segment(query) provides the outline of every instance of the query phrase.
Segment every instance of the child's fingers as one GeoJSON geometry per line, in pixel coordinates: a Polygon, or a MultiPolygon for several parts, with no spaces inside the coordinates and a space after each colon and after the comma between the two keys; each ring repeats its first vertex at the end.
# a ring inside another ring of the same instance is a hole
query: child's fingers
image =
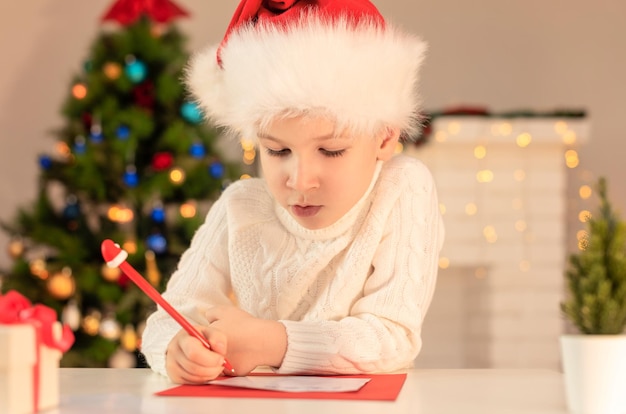
{"type": "Polygon", "coordinates": [[[174,367],[169,370],[168,371],[170,378],[173,382],[179,383],[198,384],[202,384],[216,378],[221,373],[220,368],[210,368],[202,367],[196,364],[194,365],[192,361],[184,359],[180,361],[173,361],[174,367]]]}
{"type": "Polygon", "coordinates": [[[202,327],[199,328],[201,332],[207,339],[212,350],[217,353],[221,355],[226,355],[227,349],[227,338],[225,333],[217,329],[214,329],[210,327],[202,327]]]}
{"type": "Polygon", "coordinates": [[[212,349],[210,350],[204,347],[200,341],[193,337],[189,336],[180,339],[179,345],[182,353],[186,359],[202,367],[210,367],[222,365],[224,359],[217,349],[213,348],[210,337],[209,339],[212,349]]]}
{"type": "Polygon", "coordinates": [[[195,384],[204,383],[217,377],[222,373],[224,360],[223,356],[211,350],[206,349],[197,339],[188,335],[184,332],[180,332],[172,341],[168,347],[166,357],[166,370],[168,375],[173,382],[180,383],[190,383],[195,384]]]}

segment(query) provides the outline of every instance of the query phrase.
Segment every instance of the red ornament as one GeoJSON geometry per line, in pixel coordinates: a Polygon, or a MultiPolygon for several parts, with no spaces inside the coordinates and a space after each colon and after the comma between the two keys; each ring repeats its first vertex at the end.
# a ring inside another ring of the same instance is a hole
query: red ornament
{"type": "Polygon", "coordinates": [[[159,152],[154,155],[152,162],[152,166],[155,171],[162,171],[167,169],[172,166],[173,161],[173,157],[171,153],[165,152],[159,152]]]}
{"type": "Polygon", "coordinates": [[[133,94],[135,102],[138,106],[150,109],[154,107],[154,86],[152,82],[146,81],[133,89],[133,94]]]}
{"type": "Polygon", "coordinates": [[[91,128],[93,120],[93,118],[91,114],[87,112],[84,112],[82,115],[82,120],[85,130],[89,131],[91,128]]]}
{"type": "Polygon", "coordinates": [[[122,25],[127,26],[131,24],[141,17],[141,15],[146,15],[153,20],[160,23],[167,23],[176,18],[189,16],[188,12],[183,9],[170,0],[117,0],[103,16],[102,21],[112,20],[116,21],[122,25]]]}
{"type": "Polygon", "coordinates": [[[130,281],[130,278],[123,272],[121,272],[121,273],[118,279],[117,278],[117,283],[122,289],[126,289],[130,281]]]}

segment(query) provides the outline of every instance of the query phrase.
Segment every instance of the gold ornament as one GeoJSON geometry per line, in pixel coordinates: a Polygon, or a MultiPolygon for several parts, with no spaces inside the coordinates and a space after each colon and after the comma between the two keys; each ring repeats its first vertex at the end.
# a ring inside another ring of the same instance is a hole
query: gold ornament
{"type": "Polygon", "coordinates": [[[134,328],[131,324],[127,324],[124,329],[121,335],[120,342],[122,347],[127,351],[131,352],[136,350],[138,342],[137,335],[134,328]]]}
{"type": "Polygon", "coordinates": [[[131,255],[136,253],[137,251],[137,244],[135,240],[131,239],[128,239],[130,240],[126,240],[123,244],[122,247],[127,253],[131,255]]]}
{"type": "Polygon", "coordinates": [[[99,330],[101,316],[100,312],[96,311],[91,311],[88,315],[84,317],[81,325],[84,332],[91,336],[95,336],[98,334],[99,330]]]}
{"type": "Polygon", "coordinates": [[[161,275],[157,265],[154,252],[148,249],[145,254],[146,264],[146,277],[149,282],[155,287],[159,285],[161,279],[161,275]]]}
{"type": "Polygon", "coordinates": [[[104,73],[107,78],[111,80],[117,80],[120,76],[122,72],[122,69],[120,64],[113,62],[109,62],[104,65],[103,70],[104,73]]]}
{"type": "Polygon", "coordinates": [[[54,274],[48,279],[47,283],[47,287],[50,294],[57,299],[61,300],[66,299],[70,297],[74,294],[75,288],[75,281],[72,275],[72,270],[68,267],[64,267],[62,271],[54,274]]]}
{"type": "Polygon", "coordinates": [[[23,240],[20,238],[14,238],[14,239],[10,241],[8,250],[9,254],[13,259],[17,259],[21,257],[23,254],[25,249],[23,240]]]}
{"type": "Polygon", "coordinates": [[[81,100],[85,98],[87,96],[88,90],[86,85],[82,83],[78,83],[72,86],[72,94],[77,100],[81,100]]]}
{"type": "Polygon", "coordinates": [[[245,150],[243,154],[243,160],[244,164],[249,165],[250,165],[254,164],[256,157],[256,151],[254,148],[249,150],[245,150]]]}
{"type": "Polygon", "coordinates": [[[190,201],[181,205],[179,211],[180,211],[180,215],[184,218],[191,218],[195,216],[197,211],[196,207],[196,203],[192,201],[190,201]]]}
{"type": "Polygon", "coordinates": [[[176,185],[180,185],[184,182],[186,175],[185,176],[185,171],[180,168],[176,167],[171,170],[169,174],[169,178],[172,183],[176,185]]]}
{"type": "Polygon", "coordinates": [[[127,223],[132,221],[134,217],[133,210],[129,208],[122,205],[113,205],[107,210],[107,215],[110,220],[114,222],[123,223],[127,223]]]}
{"type": "Polygon", "coordinates": [[[107,281],[112,282],[116,282],[119,278],[120,277],[122,272],[121,271],[118,267],[109,267],[106,263],[101,266],[101,274],[103,278],[107,281]]]}
{"type": "Polygon", "coordinates": [[[40,279],[45,280],[49,277],[49,272],[48,272],[45,260],[41,259],[36,259],[31,261],[29,265],[31,273],[32,274],[40,279]]]}
{"type": "Polygon", "coordinates": [[[254,150],[255,148],[255,143],[253,140],[247,139],[241,139],[240,144],[243,151],[247,151],[254,150]]]}
{"type": "Polygon", "coordinates": [[[71,155],[71,151],[67,143],[60,141],[55,145],[56,151],[61,157],[66,158],[71,155]]]}

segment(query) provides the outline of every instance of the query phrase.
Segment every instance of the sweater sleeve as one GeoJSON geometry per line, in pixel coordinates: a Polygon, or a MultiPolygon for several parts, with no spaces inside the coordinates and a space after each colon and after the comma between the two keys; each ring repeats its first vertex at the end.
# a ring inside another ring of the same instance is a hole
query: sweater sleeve
{"type": "Polygon", "coordinates": [[[421,349],[421,328],[424,317],[433,296],[438,266],[438,258],[444,235],[443,223],[440,214],[435,186],[429,171],[423,165],[416,176],[402,177],[406,171],[392,177],[393,194],[384,190],[376,197],[372,206],[375,214],[367,219],[369,224],[382,226],[382,237],[372,259],[372,270],[363,287],[363,296],[357,299],[346,317],[335,321],[295,321],[281,320],[287,330],[288,348],[282,364],[278,372],[287,374],[299,372],[324,374],[333,373],[345,374],[392,371],[410,366],[421,349]]]}
{"type": "MultiPolygon", "coordinates": [[[[228,236],[226,210],[224,198],[225,194],[214,203],[205,220],[193,236],[190,246],[181,257],[176,270],[172,275],[163,294],[165,299],[194,325],[206,325],[205,313],[211,306],[231,303],[229,298],[230,288],[227,252],[228,236]]],[[[181,328],[176,321],[159,306],[155,312],[148,317],[142,337],[141,351],[151,369],[166,376],[165,355],[168,344],[181,328]]]]}

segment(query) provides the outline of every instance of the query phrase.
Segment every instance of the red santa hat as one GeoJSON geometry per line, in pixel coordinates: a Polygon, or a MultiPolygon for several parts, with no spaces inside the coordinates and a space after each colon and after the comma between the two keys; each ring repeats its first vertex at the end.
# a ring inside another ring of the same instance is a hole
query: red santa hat
{"type": "Polygon", "coordinates": [[[418,72],[427,46],[420,39],[395,28],[384,19],[374,5],[368,0],[241,0],[222,42],[196,54],[191,60],[186,73],[187,85],[207,117],[215,123],[249,139],[277,116],[294,116],[304,114],[329,116],[341,127],[362,133],[373,133],[384,127],[398,128],[405,136],[413,136],[419,125],[418,72]]]}

